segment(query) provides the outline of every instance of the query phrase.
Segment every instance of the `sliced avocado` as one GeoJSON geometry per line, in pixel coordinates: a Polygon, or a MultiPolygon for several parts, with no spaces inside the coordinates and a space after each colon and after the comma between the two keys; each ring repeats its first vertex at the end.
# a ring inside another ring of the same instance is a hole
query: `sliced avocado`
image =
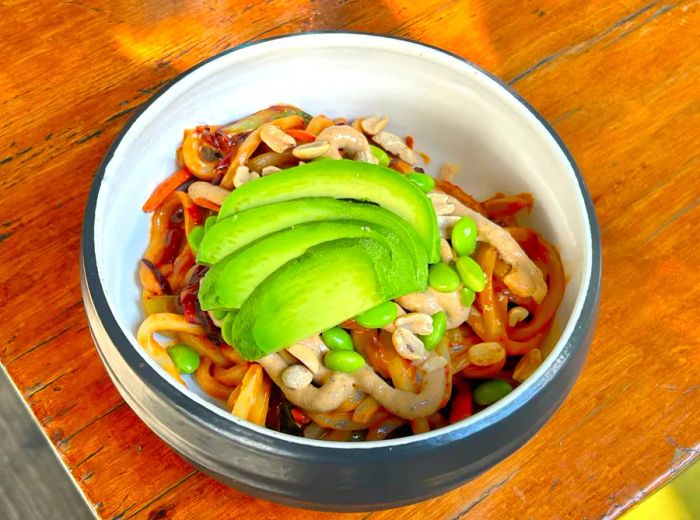
{"type": "Polygon", "coordinates": [[[311,248],[300,257],[287,263],[264,280],[244,303],[233,324],[232,338],[237,350],[248,360],[258,359],[311,335],[316,334],[398,295],[395,291],[402,281],[396,279],[397,273],[391,273],[391,252],[382,243],[372,239],[358,238],[328,242],[311,248]]]}
{"type": "Polygon", "coordinates": [[[219,221],[245,210],[256,207],[295,199],[313,197],[330,197],[338,199],[351,199],[373,202],[396,214],[411,224],[423,241],[430,262],[434,263],[440,260],[440,245],[436,214],[429,199],[417,186],[394,170],[377,165],[347,160],[314,162],[288,169],[246,184],[235,190],[225,200],[219,213],[219,221]]]}
{"type": "Polygon", "coordinates": [[[342,201],[329,198],[311,198],[294,200],[252,208],[241,212],[219,221],[206,232],[199,245],[197,262],[207,264],[214,264],[247,245],[267,235],[295,225],[326,220],[359,220],[382,226],[397,234],[411,250],[417,265],[427,264],[426,250],[412,226],[389,211],[371,204],[349,201],[342,201]]]}
{"type": "Polygon", "coordinates": [[[229,309],[238,309],[258,285],[271,274],[287,262],[302,255],[307,249],[322,243],[343,238],[372,238],[384,244],[391,252],[391,264],[377,267],[391,270],[401,282],[413,279],[412,288],[406,292],[420,291],[425,288],[427,281],[427,263],[419,261],[398,235],[384,227],[364,221],[329,220],[313,222],[291,227],[266,236],[248,246],[235,252],[213,266],[202,279],[199,291],[199,301],[204,310],[224,308],[229,309]]]}
{"type": "Polygon", "coordinates": [[[235,310],[231,312],[227,313],[225,317],[221,321],[221,335],[225,342],[232,346],[233,342],[231,335],[232,328],[235,321],[236,314],[235,310]]]}

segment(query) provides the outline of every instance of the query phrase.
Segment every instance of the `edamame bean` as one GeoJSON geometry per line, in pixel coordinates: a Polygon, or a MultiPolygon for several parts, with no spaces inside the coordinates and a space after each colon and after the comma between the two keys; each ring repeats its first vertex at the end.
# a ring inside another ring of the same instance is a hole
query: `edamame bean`
{"type": "Polygon", "coordinates": [[[431,351],[438,345],[445,335],[447,323],[446,315],[443,311],[439,311],[432,315],[433,332],[427,335],[419,335],[419,337],[422,341],[426,350],[431,351]]]}
{"type": "Polygon", "coordinates": [[[354,350],[354,345],[350,336],[345,330],[337,326],[324,331],[321,335],[324,342],[330,350],[346,350],[350,351],[354,350]]]}
{"type": "Polygon", "coordinates": [[[476,222],[471,217],[464,216],[453,227],[451,235],[451,245],[458,255],[462,256],[471,255],[474,251],[476,246],[478,231],[476,222]]]}
{"type": "Polygon", "coordinates": [[[442,262],[430,265],[428,279],[430,287],[440,292],[451,292],[459,288],[460,280],[456,271],[448,264],[442,262]]]}
{"type": "Polygon", "coordinates": [[[475,292],[463,286],[459,291],[461,302],[464,307],[468,307],[472,305],[475,299],[475,292]]]}
{"type": "Polygon", "coordinates": [[[167,351],[171,359],[180,373],[190,374],[196,370],[200,363],[200,357],[198,353],[188,346],[184,344],[177,344],[168,348],[167,351]]]}
{"type": "Polygon", "coordinates": [[[428,193],[435,187],[435,180],[428,175],[420,173],[409,173],[404,176],[418,186],[423,192],[428,193]]]}
{"type": "Polygon", "coordinates": [[[386,301],[356,316],[355,321],[360,325],[367,328],[380,328],[393,322],[397,316],[397,305],[392,301],[386,301]]]}
{"type": "Polygon", "coordinates": [[[198,248],[204,235],[204,226],[195,226],[187,235],[187,239],[190,246],[194,253],[197,253],[198,248]]]}
{"type": "Polygon", "coordinates": [[[485,275],[479,264],[469,256],[460,256],[455,263],[456,268],[462,281],[467,288],[475,292],[479,292],[485,289],[486,281],[485,275]]]}
{"type": "Polygon", "coordinates": [[[513,390],[512,386],[506,381],[499,379],[495,379],[483,383],[476,387],[473,395],[476,403],[483,406],[491,405],[503,398],[513,390]]]}
{"type": "Polygon", "coordinates": [[[212,226],[217,222],[217,215],[213,215],[208,217],[205,221],[204,226],[204,231],[205,233],[209,231],[212,226]]]}
{"type": "Polygon", "coordinates": [[[387,153],[382,149],[374,145],[370,145],[370,150],[371,148],[372,153],[379,162],[380,166],[388,167],[390,163],[390,159],[387,153]]]}
{"type": "Polygon", "coordinates": [[[364,358],[357,352],[350,350],[331,350],[325,355],[324,362],[325,366],[330,370],[338,372],[352,373],[363,367],[365,363],[364,358]]]}

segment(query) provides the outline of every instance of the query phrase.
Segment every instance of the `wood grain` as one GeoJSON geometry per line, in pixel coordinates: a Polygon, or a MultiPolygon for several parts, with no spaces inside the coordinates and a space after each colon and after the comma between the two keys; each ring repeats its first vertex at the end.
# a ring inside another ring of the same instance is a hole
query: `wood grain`
{"type": "Polygon", "coordinates": [[[560,411],[523,449],[473,482],[430,502],[391,511],[371,513],[370,518],[591,518],[617,516],[697,458],[700,444],[700,351],[698,322],[700,234],[700,95],[700,4],[696,1],[669,2],[544,0],[537,2],[428,0],[424,2],[319,0],[309,3],[291,0],[236,2],[178,2],[74,0],[55,3],[8,1],[0,4],[0,38],[4,49],[0,71],[0,302],[0,359],[95,509],[103,518],[321,518],[327,515],[285,508],[238,494],[195,471],[158,440],[124,404],[109,381],[93,348],[82,310],[77,268],[80,225],[87,189],[103,155],[125,120],[158,88],[181,71],[223,49],[250,40],[299,30],[346,29],[395,34],[443,47],[484,66],[517,88],[557,129],[577,159],[595,202],[603,233],[604,253],[603,295],[596,338],[584,373],[560,411]]]}

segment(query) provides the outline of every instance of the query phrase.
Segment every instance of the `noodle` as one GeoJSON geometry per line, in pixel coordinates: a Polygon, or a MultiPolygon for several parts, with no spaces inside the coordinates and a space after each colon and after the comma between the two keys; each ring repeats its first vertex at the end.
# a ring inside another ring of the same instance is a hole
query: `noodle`
{"type": "Polygon", "coordinates": [[[371,396],[366,395],[356,408],[352,416],[352,420],[361,423],[367,423],[381,407],[380,403],[371,396]]]}
{"type": "MultiPolygon", "coordinates": [[[[350,333],[355,351],[363,357],[367,365],[350,374],[329,371],[323,363],[326,346],[317,334],[252,363],[223,340],[220,326],[223,314],[203,311],[198,300],[199,283],[209,267],[198,264],[189,237],[210,215],[217,216],[239,166],[260,174],[265,167],[287,168],[300,164],[292,150],[277,153],[261,141],[261,128],[268,123],[286,132],[300,144],[310,144],[324,130],[349,121],[344,118],[312,117],[291,106],[273,106],[225,126],[201,126],[184,131],[184,141],[177,153],[181,168],[156,188],[144,207],[152,213],[148,245],[138,268],[145,317],[137,332],[137,339],[146,352],[175,380],[186,384],[168,351],[172,344],[159,342],[158,337],[172,338],[200,358],[192,378],[202,391],[223,403],[231,414],[255,424],[312,439],[335,441],[381,440],[410,433],[426,433],[471,416],[473,412],[473,390],[484,381],[498,378],[516,387],[542,362],[542,349],[566,289],[565,273],[557,250],[531,229],[518,226],[517,213],[533,209],[534,199],[528,192],[509,196],[499,192],[480,202],[447,179],[437,180],[437,191],[451,196],[455,212],[444,216],[443,238],[450,239],[451,226],[465,215],[478,225],[478,243],[473,257],[485,274],[485,286],[468,308],[455,291],[443,294],[432,289],[395,299],[399,314],[418,311],[432,315],[442,308],[450,328],[425,361],[404,359],[394,345],[391,334],[399,325],[390,322],[383,330],[363,327],[353,317],[338,325],[350,333]],[[507,355],[492,365],[480,366],[470,363],[470,348],[480,342],[498,342],[507,355]],[[288,367],[300,364],[313,372],[312,383],[299,389],[285,386],[282,375],[288,367]],[[518,306],[528,310],[513,312],[513,327],[508,322],[509,311],[518,306]],[[293,347],[302,345],[314,362],[293,347]]],[[[380,148],[390,156],[389,166],[403,174],[424,172],[380,148]]],[[[363,134],[362,118],[355,118],[350,127],[363,134]]],[[[412,149],[412,137],[405,144],[412,149]]]]}
{"type": "Polygon", "coordinates": [[[201,326],[187,322],[183,316],[177,314],[165,313],[149,315],[141,324],[137,333],[137,341],[160,366],[179,381],[184,384],[177,369],[165,349],[158,343],[154,337],[155,333],[164,331],[177,332],[184,332],[192,334],[200,334],[204,332],[201,326]]]}
{"type": "Polygon", "coordinates": [[[211,372],[213,364],[209,359],[203,358],[199,366],[194,373],[194,376],[197,382],[204,391],[215,398],[222,400],[226,400],[229,396],[234,387],[226,385],[214,378],[211,372]]]}

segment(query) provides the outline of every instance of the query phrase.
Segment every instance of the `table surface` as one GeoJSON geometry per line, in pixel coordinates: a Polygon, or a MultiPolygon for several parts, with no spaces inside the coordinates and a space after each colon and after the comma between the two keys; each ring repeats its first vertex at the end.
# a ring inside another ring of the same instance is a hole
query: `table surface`
{"type": "Polygon", "coordinates": [[[401,509],[370,514],[372,518],[595,518],[620,514],[693,461],[700,452],[700,351],[698,318],[700,250],[700,3],[696,1],[659,2],[643,0],[436,1],[360,0],[185,2],[70,0],[55,2],[0,2],[0,40],[4,51],[0,71],[0,297],[0,359],[95,511],[104,518],[199,518],[203,517],[320,518],[326,515],[285,508],[232,491],[193,469],[156,438],[123,402],[106,375],[92,343],[83,313],[78,272],[79,235],[86,194],[103,155],[127,119],[167,81],[198,62],[236,44],[273,35],[313,29],[343,29],[395,34],[439,46],[468,58],[511,84],[553,124],[576,158],[591,191],[601,225],[603,244],[603,288],[599,323],[589,360],[570,396],[548,424],[517,453],[472,482],[434,500],[401,509]]]}

